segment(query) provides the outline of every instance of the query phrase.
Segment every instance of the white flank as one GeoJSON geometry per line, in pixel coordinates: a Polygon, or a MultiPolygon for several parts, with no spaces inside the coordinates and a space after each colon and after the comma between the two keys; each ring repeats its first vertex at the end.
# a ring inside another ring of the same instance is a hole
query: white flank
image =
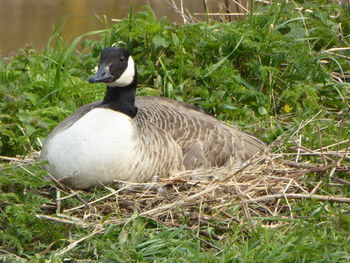
{"type": "Polygon", "coordinates": [[[127,68],[126,69],[120,77],[112,83],[108,83],[108,86],[113,87],[123,87],[131,84],[134,78],[135,74],[135,67],[134,62],[132,56],[129,56],[127,68]]]}
{"type": "Polygon", "coordinates": [[[60,179],[67,177],[71,177],[70,182],[78,188],[87,188],[99,182],[104,183],[108,183],[114,180],[127,180],[132,181],[133,172],[130,168],[131,162],[133,162],[137,153],[137,146],[138,142],[135,138],[135,134],[133,120],[125,114],[112,110],[100,108],[96,108],[85,115],[70,127],[55,135],[48,143],[47,147],[48,151],[45,159],[49,162],[48,170],[55,178],[60,179]]]}

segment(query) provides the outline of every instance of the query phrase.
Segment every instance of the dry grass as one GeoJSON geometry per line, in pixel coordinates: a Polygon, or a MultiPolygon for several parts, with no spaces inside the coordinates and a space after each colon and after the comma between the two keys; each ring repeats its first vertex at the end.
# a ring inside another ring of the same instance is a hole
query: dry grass
{"type": "MultiPolygon", "coordinates": [[[[75,226],[91,229],[91,233],[83,238],[72,243],[59,253],[64,254],[72,249],[81,242],[97,234],[104,232],[106,227],[111,224],[124,225],[139,216],[149,218],[161,224],[171,227],[180,227],[197,232],[196,238],[208,243],[199,236],[209,237],[213,239],[220,240],[225,237],[233,224],[242,224],[248,222],[252,228],[257,222],[267,218],[265,227],[272,228],[287,224],[296,219],[305,217],[298,210],[297,199],[312,199],[321,202],[327,201],[331,202],[350,203],[350,197],[341,196],[342,190],[349,186],[350,182],[338,177],[350,172],[350,139],[335,144],[312,150],[298,144],[290,148],[288,153],[274,152],[252,159],[239,169],[215,168],[217,169],[187,171],[175,174],[169,178],[159,178],[156,182],[140,183],[117,182],[113,185],[100,188],[87,192],[68,189],[64,186],[49,186],[40,190],[40,194],[47,196],[52,196],[52,191],[56,191],[56,197],[42,206],[43,214],[37,214],[38,218],[75,226]],[[313,162],[308,162],[311,155],[313,162]],[[209,228],[216,230],[209,232],[209,228]]],[[[21,169],[26,169],[26,165],[31,164],[35,158],[18,159],[0,156],[0,159],[10,161],[21,169]]]]}
{"type": "MultiPolygon", "coordinates": [[[[90,199],[86,202],[87,193],[82,191],[64,190],[56,187],[56,199],[42,207],[46,214],[37,214],[39,218],[92,229],[92,233],[86,238],[104,231],[104,227],[111,224],[125,224],[137,216],[141,216],[149,218],[167,226],[180,227],[197,231],[198,235],[209,236],[214,239],[222,239],[230,228],[230,224],[239,224],[243,221],[249,221],[253,228],[257,218],[273,218],[266,227],[277,227],[282,224],[287,224],[289,220],[297,219],[301,216],[295,211],[296,199],[313,199],[322,202],[326,201],[335,202],[350,203],[350,198],[331,194],[325,191],[322,185],[326,184],[333,189],[350,185],[350,182],[334,176],[338,173],[350,172],[349,164],[350,154],[348,143],[345,143],[346,148],[336,152],[328,150],[329,146],[313,151],[301,146],[296,147],[296,153],[271,153],[261,157],[253,159],[243,167],[239,169],[219,169],[188,171],[176,174],[168,178],[160,178],[157,182],[134,184],[136,183],[118,182],[112,186],[103,186],[109,193],[96,197],[99,191],[95,191],[90,199]],[[320,160],[318,164],[303,161],[308,155],[313,155],[320,160]],[[220,234],[203,230],[202,226],[209,226],[215,228],[220,234]],[[67,204],[78,202],[65,202],[69,199],[78,199],[79,205],[72,206],[67,204]],[[319,176],[307,176],[314,173],[319,176]]],[[[64,254],[75,246],[60,251],[64,254]]],[[[42,194],[47,196],[47,189],[42,189],[42,194]]],[[[82,238],[76,245],[84,240],[82,238]]]]}
{"type": "MultiPolygon", "coordinates": [[[[234,20],[240,20],[252,12],[251,3],[258,3],[264,5],[271,5],[276,1],[270,0],[256,0],[252,1],[244,0],[220,0],[214,1],[204,0],[202,1],[205,12],[194,12],[192,13],[184,7],[184,0],[163,0],[173,11],[181,16],[184,24],[197,22],[204,19],[204,18],[209,19],[216,19],[222,22],[230,22],[234,20]]],[[[350,13],[350,0],[333,0],[333,2],[346,6],[350,13]]],[[[295,4],[295,9],[301,11],[303,8],[297,2],[291,1],[295,4]]],[[[253,12],[255,15],[260,13],[253,12]]],[[[308,12],[313,12],[312,10],[308,10],[308,12]]],[[[276,3],[279,5],[281,3],[276,3]]]]}
{"type": "MultiPolygon", "coordinates": [[[[333,196],[318,190],[322,184],[326,183],[330,186],[338,187],[344,185],[350,186],[350,182],[335,176],[339,172],[350,172],[348,161],[350,157],[349,147],[343,150],[333,151],[325,151],[329,146],[316,150],[311,150],[301,146],[291,147],[296,153],[270,153],[258,158],[253,158],[241,168],[216,168],[208,170],[200,170],[186,171],[175,174],[168,178],[159,178],[156,182],[142,183],[117,182],[112,186],[102,186],[110,192],[102,197],[93,198],[87,202],[81,197],[87,193],[80,191],[74,191],[61,185],[55,187],[57,199],[46,205],[47,210],[55,209],[60,218],[65,214],[69,221],[62,220],[63,223],[70,223],[85,226],[92,226],[123,222],[134,214],[151,217],[166,224],[176,225],[184,214],[190,216],[189,226],[196,225],[199,217],[208,218],[221,215],[223,220],[235,218],[228,211],[232,205],[239,204],[247,218],[285,215],[286,211],[290,210],[290,217],[294,218],[290,201],[296,199],[314,199],[322,201],[343,202],[350,203],[350,198],[339,196],[333,196]],[[82,204],[74,207],[64,206],[61,201],[71,198],[78,198],[82,204]],[[314,155],[320,159],[320,164],[300,160],[304,156],[314,155]],[[304,177],[310,174],[320,175],[311,181],[304,177]],[[115,215],[102,223],[101,221],[104,217],[111,214],[115,215]]],[[[29,164],[35,161],[33,157],[22,159],[0,156],[4,160],[9,160],[24,168],[23,163],[29,164]]]]}

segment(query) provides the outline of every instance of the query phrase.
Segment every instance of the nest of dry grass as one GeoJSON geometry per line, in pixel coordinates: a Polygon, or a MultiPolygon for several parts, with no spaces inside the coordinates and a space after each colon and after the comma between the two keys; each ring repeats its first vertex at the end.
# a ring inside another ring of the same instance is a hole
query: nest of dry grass
{"type": "Polygon", "coordinates": [[[64,223],[76,224],[86,227],[92,227],[124,223],[135,215],[148,217],[169,226],[176,226],[183,225],[186,221],[186,227],[195,229],[204,224],[222,229],[227,229],[232,222],[240,222],[243,218],[250,221],[257,217],[299,217],[293,212],[294,199],[316,199],[321,201],[344,202],[350,202],[350,198],[331,195],[319,187],[325,183],[334,187],[350,186],[350,182],[335,176],[339,172],[350,172],[350,167],[346,164],[350,154],[346,152],[312,152],[304,151],[293,154],[269,154],[252,160],[243,167],[239,169],[215,168],[217,169],[188,171],[176,174],[168,178],[161,178],[156,182],[134,184],[136,183],[118,182],[118,187],[103,186],[109,192],[103,196],[93,195],[87,202],[83,197],[85,192],[77,191],[63,191],[57,187],[57,199],[46,206],[55,209],[59,218],[64,219],[64,223]],[[291,157],[298,159],[299,155],[318,155],[321,159],[328,160],[324,163],[314,164],[303,161],[290,161],[291,157]],[[67,205],[66,199],[78,199],[80,204],[75,206],[67,205]],[[221,222],[220,226],[214,225],[211,221],[221,222]],[[306,179],[305,175],[314,174],[306,179]]]}
{"type": "MultiPolygon", "coordinates": [[[[91,192],[75,191],[65,188],[55,187],[56,198],[42,207],[44,214],[37,214],[37,218],[94,229],[90,235],[73,243],[60,252],[65,253],[84,240],[98,233],[104,232],[105,226],[112,224],[120,225],[128,222],[138,216],[149,218],[170,227],[180,227],[196,231],[200,235],[207,236],[213,239],[222,239],[232,224],[250,222],[253,227],[257,219],[269,218],[265,227],[276,227],[300,216],[296,209],[297,199],[313,199],[323,201],[350,203],[350,198],[328,193],[322,185],[326,184],[334,192],[342,193],[341,189],[350,185],[349,181],[336,177],[338,173],[343,175],[350,172],[350,154],[349,147],[342,151],[325,151],[326,147],[317,151],[313,151],[299,145],[293,153],[269,153],[264,156],[250,160],[246,165],[239,169],[216,168],[218,169],[188,171],[176,174],[168,178],[160,178],[157,182],[145,183],[136,183],[118,182],[114,185],[96,189],[91,192]],[[307,162],[305,156],[315,155],[313,163],[307,162]],[[209,227],[216,231],[208,231],[209,227]]],[[[52,191],[52,185],[50,189],[42,189],[41,194],[48,196],[48,191],[52,191]]]]}

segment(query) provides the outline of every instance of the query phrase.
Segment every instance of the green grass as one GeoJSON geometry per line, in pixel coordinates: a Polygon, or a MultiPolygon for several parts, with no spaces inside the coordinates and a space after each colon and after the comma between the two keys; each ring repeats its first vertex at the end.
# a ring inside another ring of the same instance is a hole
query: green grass
{"type": "MultiPolygon", "coordinates": [[[[69,44],[63,44],[58,31],[54,31],[46,49],[40,53],[28,47],[7,62],[0,61],[0,155],[6,156],[27,155],[40,149],[40,143],[56,125],[79,106],[103,98],[104,85],[89,85],[86,80],[93,74],[101,49],[117,42],[131,51],[138,66],[140,85],[138,95],[159,95],[196,104],[225,121],[237,124],[269,143],[275,143],[285,150],[302,135],[302,145],[314,149],[348,139],[350,127],[349,104],[349,50],[324,52],[332,48],[349,47],[350,22],[348,12],[338,5],[323,1],[296,4],[282,1],[266,7],[254,6],[260,15],[249,16],[242,21],[229,23],[211,22],[175,26],[165,19],[157,20],[150,10],[135,14],[101,32],[91,32],[69,44]],[[88,35],[101,33],[101,40],[91,40],[88,35]],[[84,48],[80,53],[75,49],[80,42],[84,48]],[[304,8],[300,11],[295,9],[296,5],[304,8]]],[[[98,234],[84,241],[63,257],[56,253],[70,244],[69,240],[77,240],[89,234],[91,230],[38,219],[35,215],[43,212],[42,205],[55,197],[52,191],[42,194],[46,181],[40,164],[19,167],[3,161],[0,168],[0,261],[14,262],[15,255],[31,262],[74,262],[79,259],[89,262],[350,262],[350,207],[346,204],[321,203],[313,200],[300,200],[292,206],[303,218],[288,222],[276,218],[272,220],[281,224],[273,230],[265,227],[272,219],[254,218],[255,228],[246,223],[232,225],[222,241],[207,239],[221,250],[216,249],[195,238],[196,232],[178,228],[168,228],[149,219],[139,217],[122,226],[110,225],[103,234],[98,234]],[[1,251],[8,251],[2,256],[1,251]]],[[[345,187],[334,188],[324,184],[321,191],[350,197],[349,189],[345,187]]],[[[344,172],[336,175],[349,181],[350,175],[344,172]]],[[[309,157],[309,162],[321,162],[316,157],[309,157]]],[[[246,218],[239,214],[240,220],[246,222],[246,218]]],[[[347,148],[345,143],[339,148],[347,148]]],[[[207,231],[217,231],[206,227],[207,231]]]]}

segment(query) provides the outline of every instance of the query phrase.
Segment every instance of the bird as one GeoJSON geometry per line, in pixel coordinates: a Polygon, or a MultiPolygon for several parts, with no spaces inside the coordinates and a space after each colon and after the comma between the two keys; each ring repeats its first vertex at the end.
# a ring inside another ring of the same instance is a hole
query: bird
{"type": "Polygon", "coordinates": [[[241,166],[252,157],[263,154],[267,148],[266,144],[254,136],[227,125],[194,105],[162,97],[136,97],[137,79],[137,69],[130,51],[121,47],[107,47],[102,50],[96,74],[89,79],[89,83],[106,83],[106,91],[103,100],[95,102],[82,106],[56,126],[46,139],[42,148],[40,159],[46,161],[44,167],[56,180],[65,185],[75,189],[87,189],[102,184],[110,184],[117,181],[135,182],[139,183],[151,181],[155,177],[166,177],[179,171],[220,167],[241,166]]]}

